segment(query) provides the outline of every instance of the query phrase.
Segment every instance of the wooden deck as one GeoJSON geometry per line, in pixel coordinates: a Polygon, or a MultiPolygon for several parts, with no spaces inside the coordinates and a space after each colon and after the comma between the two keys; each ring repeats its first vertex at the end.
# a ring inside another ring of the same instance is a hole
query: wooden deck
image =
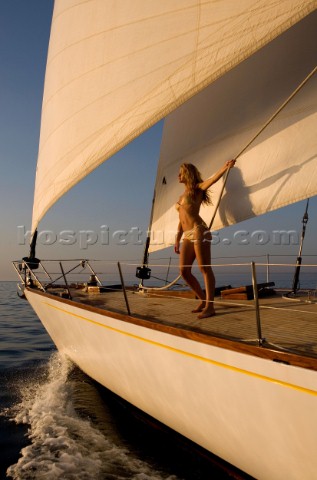
{"type": "MultiPolygon", "coordinates": [[[[174,327],[185,332],[193,332],[249,345],[258,345],[257,317],[253,300],[224,300],[219,297],[215,299],[216,316],[200,320],[191,310],[197,306],[197,301],[190,295],[182,295],[172,292],[140,293],[136,290],[128,290],[127,295],[131,314],[134,318],[164,326],[174,327]]],[[[283,298],[282,293],[276,293],[276,295],[259,300],[260,308],[259,312],[263,346],[273,350],[285,351],[297,355],[317,359],[317,303],[307,303],[307,294],[300,302],[283,298]]],[[[121,315],[127,316],[127,308],[122,290],[99,293],[88,293],[81,290],[72,290],[72,300],[88,306],[117,313],[121,315]]]]}

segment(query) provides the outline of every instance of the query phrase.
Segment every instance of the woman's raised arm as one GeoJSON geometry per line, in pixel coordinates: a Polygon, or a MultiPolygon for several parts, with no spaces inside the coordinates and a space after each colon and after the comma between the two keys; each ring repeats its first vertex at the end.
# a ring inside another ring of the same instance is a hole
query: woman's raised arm
{"type": "Polygon", "coordinates": [[[212,185],[218,181],[225,173],[228,169],[233,167],[235,163],[235,160],[229,160],[211,177],[197,185],[202,190],[207,190],[212,185]]]}

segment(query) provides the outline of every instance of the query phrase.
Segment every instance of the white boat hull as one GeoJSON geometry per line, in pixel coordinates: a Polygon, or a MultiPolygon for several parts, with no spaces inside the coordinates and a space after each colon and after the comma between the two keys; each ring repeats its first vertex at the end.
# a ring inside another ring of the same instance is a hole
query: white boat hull
{"type": "Polygon", "coordinates": [[[135,406],[186,437],[257,479],[315,479],[317,470],[316,446],[317,441],[317,371],[283,364],[262,358],[203,343],[129,322],[114,314],[115,318],[83,308],[79,305],[26,289],[25,293],[28,300],[61,353],[65,354],[89,376],[135,406]]]}

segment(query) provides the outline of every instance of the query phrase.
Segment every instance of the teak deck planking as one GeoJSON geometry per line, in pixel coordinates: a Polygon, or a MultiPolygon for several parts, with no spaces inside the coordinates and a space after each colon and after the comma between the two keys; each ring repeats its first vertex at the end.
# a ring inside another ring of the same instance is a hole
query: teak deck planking
{"type": "MultiPolygon", "coordinates": [[[[51,293],[61,302],[76,304],[80,303],[82,308],[106,315],[112,314],[115,318],[203,342],[253,355],[271,359],[293,365],[317,370],[317,304],[311,303],[287,300],[278,294],[272,297],[260,299],[260,315],[262,338],[261,346],[259,343],[254,302],[250,301],[215,300],[216,316],[199,320],[196,314],[190,312],[197,306],[197,301],[190,293],[168,292],[161,292],[141,293],[136,290],[127,290],[131,315],[127,315],[127,310],[122,290],[100,293],[89,293],[82,290],[71,290],[72,300],[58,297],[58,292],[55,288],[51,293]]],[[[42,295],[51,294],[38,292],[42,295]]]]}

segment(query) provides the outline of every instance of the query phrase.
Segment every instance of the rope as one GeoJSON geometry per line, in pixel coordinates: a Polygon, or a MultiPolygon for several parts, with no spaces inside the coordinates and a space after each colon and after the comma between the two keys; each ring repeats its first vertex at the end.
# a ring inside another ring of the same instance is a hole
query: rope
{"type": "MultiPolygon", "coordinates": [[[[208,228],[210,230],[212,226],[216,215],[219,207],[220,202],[222,198],[223,194],[226,184],[230,169],[231,169],[229,166],[228,169],[226,171],[223,183],[222,188],[219,195],[216,206],[215,207],[213,215],[208,228]]],[[[236,158],[235,159],[236,161],[236,158]]]]}
{"type": "MultiPolygon", "coordinates": [[[[259,130],[234,158],[236,161],[254,141],[265,129],[285,107],[293,98],[303,87],[316,72],[317,70],[317,65],[305,78],[301,83],[291,94],[266,122],[259,130]]],[[[229,173],[230,168],[228,168],[226,172],[222,188],[215,208],[213,216],[210,223],[209,228],[210,230],[213,223],[222,197],[227,180],[229,173]]]]}
{"type": "Polygon", "coordinates": [[[152,291],[156,291],[161,290],[159,291],[165,290],[174,285],[181,277],[181,275],[180,275],[173,280],[173,281],[168,284],[161,287],[149,287],[149,288],[142,285],[139,286],[139,290],[145,290],[150,292],[152,291]]]}

